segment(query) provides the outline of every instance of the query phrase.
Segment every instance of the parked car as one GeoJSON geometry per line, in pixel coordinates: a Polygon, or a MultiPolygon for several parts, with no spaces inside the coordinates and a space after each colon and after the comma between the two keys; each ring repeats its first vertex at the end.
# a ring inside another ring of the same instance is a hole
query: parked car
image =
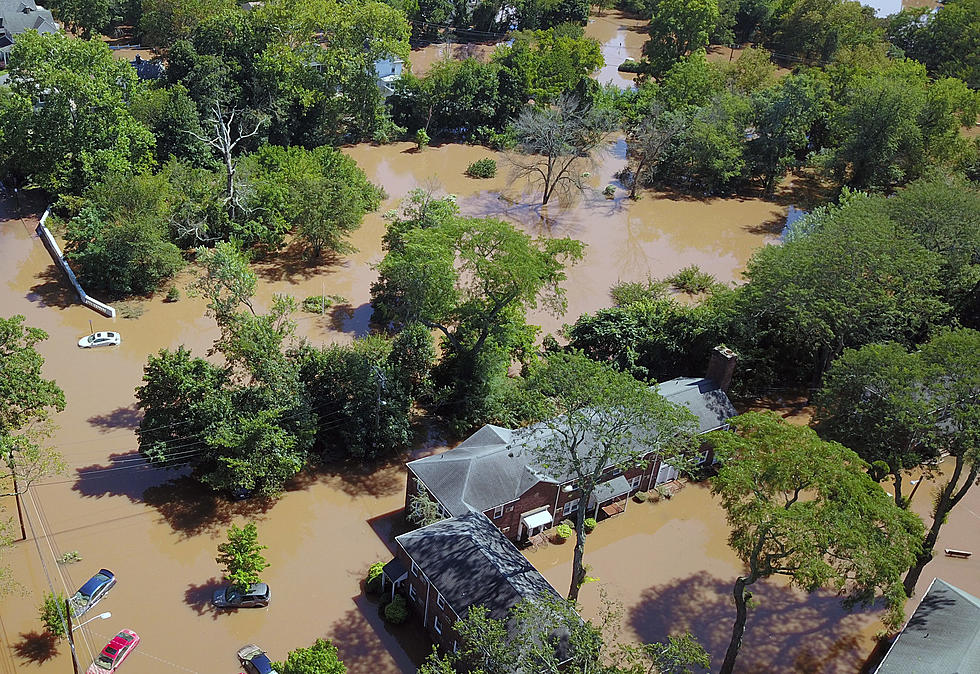
{"type": "Polygon", "coordinates": [[[116,583],[116,578],[112,572],[106,569],[102,569],[92,577],[71,597],[70,602],[73,613],[76,617],[80,617],[102,600],[109,591],[116,583]]]}
{"type": "Polygon", "coordinates": [[[78,341],[78,346],[82,348],[91,348],[104,346],[117,345],[121,344],[121,335],[117,332],[97,332],[82,338],[78,341]]]}
{"type": "Polygon", "coordinates": [[[132,630],[124,629],[111,639],[87,670],[85,674],[114,674],[124,661],[140,642],[140,637],[132,630]]]}
{"type": "Polygon", "coordinates": [[[267,655],[257,645],[251,644],[247,644],[238,650],[237,656],[242,666],[244,667],[246,674],[278,674],[267,655]]]}
{"type": "Polygon", "coordinates": [[[212,605],[219,609],[227,609],[261,607],[267,606],[271,597],[269,586],[264,583],[256,583],[249,587],[247,591],[243,593],[231,585],[220,588],[214,591],[212,598],[212,605]]]}

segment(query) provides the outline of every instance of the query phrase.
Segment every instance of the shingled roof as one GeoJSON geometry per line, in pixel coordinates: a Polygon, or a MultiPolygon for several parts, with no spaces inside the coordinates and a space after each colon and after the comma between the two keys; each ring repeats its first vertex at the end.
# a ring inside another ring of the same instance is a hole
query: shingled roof
{"type": "Polygon", "coordinates": [[[932,583],[905,627],[893,643],[875,674],[964,674],[980,672],[980,599],[938,578],[932,583]]]}
{"type": "Polygon", "coordinates": [[[11,49],[16,36],[28,30],[35,30],[40,33],[50,33],[57,32],[59,28],[50,11],[30,0],[0,0],[0,61],[5,61],[11,49]]]}
{"type": "Polygon", "coordinates": [[[509,610],[523,599],[549,594],[560,598],[555,590],[486,516],[481,513],[471,513],[438,522],[397,537],[396,541],[421,569],[459,616],[465,616],[469,607],[479,605],[486,606],[492,618],[505,619],[509,610]]]}
{"type": "MultiPolygon", "coordinates": [[[[517,500],[529,489],[540,482],[560,484],[572,479],[572,474],[559,474],[535,464],[524,448],[531,436],[549,433],[546,427],[539,425],[513,430],[487,424],[451,451],[409,462],[410,469],[453,517],[473,511],[484,512],[494,507],[517,500]]],[[[656,386],[659,393],[673,403],[687,407],[698,418],[698,428],[701,433],[723,427],[736,412],[726,394],[710,379],[678,378],[656,386]]]]}

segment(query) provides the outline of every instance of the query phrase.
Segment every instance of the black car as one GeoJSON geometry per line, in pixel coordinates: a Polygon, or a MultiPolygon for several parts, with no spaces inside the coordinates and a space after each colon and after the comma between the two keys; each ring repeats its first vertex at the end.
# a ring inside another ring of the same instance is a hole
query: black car
{"type": "Polygon", "coordinates": [[[255,607],[266,607],[269,603],[271,596],[269,586],[264,583],[256,583],[249,587],[247,591],[243,593],[237,587],[229,585],[215,590],[212,597],[212,604],[215,608],[222,609],[250,608],[255,607]]]}

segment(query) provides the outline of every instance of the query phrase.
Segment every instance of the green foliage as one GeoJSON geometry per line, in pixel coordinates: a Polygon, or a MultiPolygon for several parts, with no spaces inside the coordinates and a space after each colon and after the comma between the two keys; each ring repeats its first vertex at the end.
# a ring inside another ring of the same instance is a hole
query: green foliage
{"type": "Polygon", "coordinates": [[[590,533],[594,530],[597,525],[597,521],[593,518],[589,517],[584,520],[584,530],[586,533],[590,533]]]}
{"type": "Polygon", "coordinates": [[[745,622],[745,590],[759,579],[783,574],[798,588],[811,592],[826,586],[845,597],[845,605],[867,604],[884,595],[889,609],[883,620],[892,628],[901,624],[904,595],[901,591],[900,576],[916,557],[921,546],[922,524],[916,515],[901,509],[866,475],[864,462],[853,452],[836,443],[821,441],[810,428],[788,424],[773,413],[747,413],[730,420],[736,432],[719,431],[710,437],[723,463],[718,475],[712,480],[712,489],[726,511],[731,532],[728,542],[750,570],[736,581],[735,597],[739,612],[733,633],[733,647],[723,668],[730,671],[745,622]]]}
{"type": "Polygon", "coordinates": [[[901,48],[907,57],[924,64],[934,77],[954,77],[964,81],[975,91],[980,85],[980,60],[978,56],[977,41],[980,34],[980,5],[974,0],[947,0],[939,11],[932,12],[925,8],[910,8],[892,17],[887,29],[887,36],[890,42],[901,48]]]}
{"type": "Polygon", "coordinates": [[[838,0],[797,0],[793,2],[777,4],[778,20],[767,43],[774,52],[816,60],[830,61],[841,49],[858,46],[870,46],[880,42],[883,35],[880,21],[876,19],[873,10],[858,3],[838,0]]]}
{"type": "Polygon", "coordinates": [[[408,510],[405,518],[411,523],[421,527],[441,521],[446,518],[443,509],[420,481],[416,480],[416,491],[410,499],[408,510]]]}
{"type": "Polygon", "coordinates": [[[275,670],[281,674],[346,674],[347,670],[344,664],[339,658],[338,651],[331,641],[323,639],[317,639],[311,647],[297,649],[290,651],[285,662],[274,664],[275,670]]]}
{"type": "Polygon", "coordinates": [[[189,37],[194,29],[201,21],[238,6],[231,0],[142,0],[142,7],[139,30],[143,44],[154,47],[167,47],[180,39],[189,37]]]}
{"type": "Polygon", "coordinates": [[[346,304],[346,299],[337,295],[317,295],[306,297],[302,303],[302,310],[309,313],[322,313],[326,310],[338,304],[346,304]]]}
{"type": "Polygon", "coordinates": [[[420,151],[429,144],[430,140],[429,136],[424,129],[418,129],[415,135],[414,139],[418,150],[420,151]]]}
{"type": "Polygon", "coordinates": [[[572,527],[566,524],[562,523],[555,527],[554,531],[556,539],[560,542],[564,542],[572,536],[573,532],[572,527]]]}
{"type": "Polygon", "coordinates": [[[0,318],[0,441],[31,425],[44,423],[52,412],[61,412],[65,406],[65,395],[54,381],[42,378],[44,359],[35,347],[48,338],[48,334],[41,329],[24,325],[25,319],[21,314],[7,318],[0,318]]]}
{"type": "Polygon", "coordinates": [[[495,160],[491,158],[484,158],[471,163],[466,170],[466,175],[476,178],[490,178],[495,177],[497,170],[497,165],[495,160]]]}
{"type": "Polygon", "coordinates": [[[233,524],[227,532],[228,541],[218,545],[219,556],[215,559],[223,568],[224,579],[233,586],[244,592],[253,584],[261,582],[260,573],[270,565],[260,553],[267,547],[258,543],[256,526],[251,522],[240,528],[233,524]]]}
{"type": "Polygon", "coordinates": [[[82,555],[76,550],[66,552],[59,557],[58,556],[57,563],[65,565],[75,563],[82,560],[82,555]]]}
{"type": "Polygon", "coordinates": [[[672,276],[668,277],[667,281],[674,287],[683,291],[689,294],[696,294],[708,291],[717,283],[716,279],[710,274],[701,270],[697,265],[691,265],[682,269],[672,276]]]}
{"type": "Polygon", "coordinates": [[[643,503],[649,500],[649,494],[644,491],[637,491],[633,496],[636,502],[643,503]]]}
{"type": "Polygon", "coordinates": [[[372,594],[378,594],[381,590],[382,577],[384,564],[381,562],[376,562],[369,567],[365,582],[365,592],[372,594]]]}
{"type": "Polygon", "coordinates": [[[39,608],[40,617],[43,624],[48,632],[55,637],[61,638],[66,636],[67,630],[66,599],[61,593],[57,594],[45,593],[41,606],[39,608]]]}
{"type": "Polygon", "coordinates": [[[655,671],[659,674],[692,674],[709,668],[711,659],[709,654],[693,635],[687,632],[679,635],[668,635],[667,641],[648,644],[632,645],[621,645],[618,653],[616,674],[637,674],[644,672],[655,671]]]}
{"type": "Polygon", "coordinates": [[[90,39],[93,32],[99,33],[105,30],[113,16],[114,3],[109,0],[57,0],[51,6],[58,19],[74,32],[80,33],[84,39],[90,39]]]}
{"type": "Polygon", "coordinates": [[[135,119],[129,102],[142,96],[144,89],[131,65],[115,58],[104,42],[67,39],[62,35],[28,32],[19,36],[9,58],[9,90],[4,92],[0,112],[0,171],[13,176],[18,182],[36,185],[53,194],[79,194],[84,187],[113,172],[140,172],[152,166],[154,140],[150,131],[135,119]]]}
{"type": "Polygon", "coordinates": [[[400,625],[407,621],[410,614],[406,600],[403,596],[396,594],[390,603],[387,604],[383,610],[383,615],[386,622],[395,625],[400,625]]]}
{"type": "Polygon", "coordinates": [[[644,45],[644,53],[648,63],[648,70],[653,76],[658,77],[665,73],[671,66],[687,54],[702,49],[708,45],[710,35],[718,19],[718,0],[655,0],[651,5],[652,15],[648,29],[650,39],[644,45]]]}

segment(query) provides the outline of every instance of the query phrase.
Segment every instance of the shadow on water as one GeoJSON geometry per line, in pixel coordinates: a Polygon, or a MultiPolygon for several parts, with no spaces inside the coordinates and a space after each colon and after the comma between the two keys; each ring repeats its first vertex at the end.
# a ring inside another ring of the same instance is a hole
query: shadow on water
{"type": "Polygon", "coordinates": [[[210,604],[214,591],[226,585],[220,578],[215,577],[199,585],[189,584],[185,593],[185,602],[200,616],[210,613],[214,619],[218,618],[221,612],[214,609],[210,604]]]}
{"type": "Polygon", "coordinates": [[[253,267],[259,277],[266,281],[272,282],[285,281],[291,283],[298,283],[322,274],[331,273],[334,267],[342,264],[344,259],[329,251],[323,251],[318,258],[312,258],[302,241],[295,239],[281,250],[267,255],[256,261],[253,267]]]}
{"type": "Polygon", "coordinates": [[[87,420],[89,424],[100,428],[103,433],[122,428],[129,428],[134,429],[138,427],[143,415],[137,408],[135,403],[128,406],[120,407],[108,413],[91,417],[87,420]]]}
{"type": "Polygon", "coordinates": [[[330,327],[338,332],[352,333],[355,337],[360,338],[371,334],[371,320],[373,309],[370,303],[364,303],[356,307],[348,304],[337,305],[330,310],[330,327]]]}
{"type": "Polygon", "coordinates": [[[414,672],[430,651],[432,643],[417,616],[412,615],[405,624],[398,626],[388,626],[379,615],[378,605],[364,596],[353,597],[354,608],[350,609],[329,628],[327,636],[336,646],[349,674],[378,674],[414,672]],[[392,670],[387,664],[384,654],[377,649],[379,640],[396,663],[397,669],[392,670]]]}
{"type": "Polygon", "coordinates": [[[231,501],[197,482],[188,476],[184,476],[147,489],[142,493],[142,500],[157,511],[170,527],[184,539],[203,534],[211,534],[226,528],[238,517],[251,521],[263,520],[276,501],[256,496],[239,501],[231,501]]]}
{"type": "Polygon", "coordinates": [[[328,478],[343,492],[351,496],[361,496],[384,497],[405,492],[405,475],[401,456],[389,460],[363,464],[352,461],[339,461],[327,463],[318,468],[317,475],[328,478]]]}
{"type": "Polygon", "coordinates": [[[415,528],[406,520],[404,507],[369,519],[366,521],[378,537],[386,546],[393,555],[396,553],[397,547],[394,538],[415,528]]]}
{"type": "Polygon", "coordinates": [[[125,496],[135,502],[141,501],[145,490],[173,477],[173,471],[152,466],[135,450],[122,453],[111,454],[106,463],[94,464],[76,469],[76,479],[73,490],[87,497],[97,498],[120,495],[125,496]]]}
{"type": "Polygon", "coordinates": [[[34,277],[37,281],[26,295],[26,299],[43,307],[50,307],[64,309],[77,305],[79,301],[78,296],[70,286],[67,280],[59,269],[50,263],[34,277]]]}
{"type": "Polygon", "coordinates": [[[48,631],[42,632],[32,631],[34,632],[20,634],[21,640],[12,646],[17,657],[29,662],[39,665],[58,655],[58,638],[48,631]]]}
{"type": "MultiPolygon", "coordinates": [[[[762,583],[753,587],[756,606],[749,614],[743,645],[739,654],[739,671],[760,673],[776,671],[797,672],[854,671],[867,654],[857,634],[861,624],[868,622],[874,608],[849,612],[842,608],[840,598],[827,592],[818,592],[805,596],[790,588],[772,583],[762,583]]],[[[631,609],[628,618],[632,627],[645,643],[664,640],[669,634],[689,629],[712,656],[712,670],[717,671],[728,647],[735,610],[731,594],[734,581],[699,574],[643,590],[639,603],[631,609]]]]}

